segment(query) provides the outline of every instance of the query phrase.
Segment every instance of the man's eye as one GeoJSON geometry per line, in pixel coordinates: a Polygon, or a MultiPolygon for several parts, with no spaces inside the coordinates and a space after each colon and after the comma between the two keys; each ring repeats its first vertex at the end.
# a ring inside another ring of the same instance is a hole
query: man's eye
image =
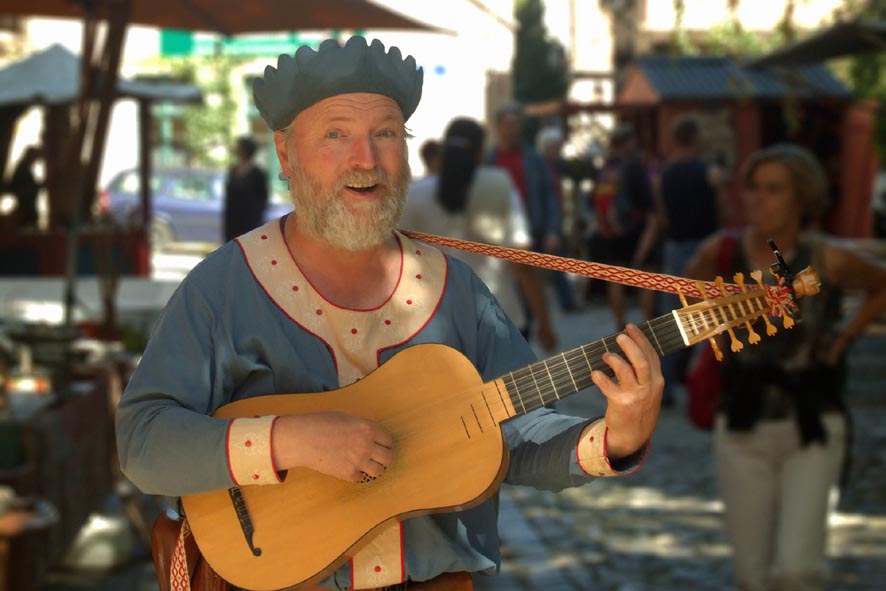
{"type": "Polygon", "coordinates": [[[393,130],[383,130],[385,131],[381,131],[378,135],[381,137],[385,137],[388,138],[397,136],[393,130]]]}
{"type": "Polygon", "coordinates": [[[327,132],[326,137],[332,139],[339,139],[341,136],[341,132],[337,131],[338,130],[335,130],[327,132]]]}

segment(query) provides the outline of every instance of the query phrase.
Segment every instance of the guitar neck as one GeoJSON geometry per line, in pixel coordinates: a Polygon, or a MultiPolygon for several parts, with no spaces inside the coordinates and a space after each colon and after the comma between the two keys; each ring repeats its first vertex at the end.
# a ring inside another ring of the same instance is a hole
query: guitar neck
{"type": "MultiPolygon", "coordinates": [[[[614,375],[612,370],[602,359],[607,352],[622,353],[615,337],[624,332],[619,332],[590,343],[511,372],[501,377],[517,415],[524,414],[592,386],[591,373],[595,370],[600,370],[610,376],[614,375]]],[[[638,326],[661,357],[687,347],[678,322],[674,314],[670,313],[643,323],[638,326]]]]}

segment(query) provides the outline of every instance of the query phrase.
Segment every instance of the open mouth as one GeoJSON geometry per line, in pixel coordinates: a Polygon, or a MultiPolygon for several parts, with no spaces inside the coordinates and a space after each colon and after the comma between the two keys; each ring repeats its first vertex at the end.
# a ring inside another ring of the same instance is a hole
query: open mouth
{"type": "Polygon", "coordinates": [[[371,193],[380,186],[377,184],[348,184],[344,186],[350,190],[359,193],[363,194],[367,194],[371,193]]]}

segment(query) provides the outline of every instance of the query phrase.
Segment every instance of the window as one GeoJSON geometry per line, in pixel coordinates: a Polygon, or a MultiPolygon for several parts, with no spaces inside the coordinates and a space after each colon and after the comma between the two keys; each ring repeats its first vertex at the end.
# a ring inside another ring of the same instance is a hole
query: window
{"type": "MultiPolygon", "coordinates": [[[[114,184],[111,190],[113,193],[132,194],[139,194],[141,190],[141,177],[138,171],[133,170],[122,174],[114,184]]],[[[151,190],[152,194],[156,194],[160,185],[160,180],[156,176],[151,179],[151,190]]]]}
{"type": "Polygon", "coordinates": [[[217,200],[220,193],[220,186],[221,180],[210,176],[200,175],[192,176],[178,176],[170,177],[168,194],[171,198],[185,201],[202,202],[211,202],[217,200]]]}

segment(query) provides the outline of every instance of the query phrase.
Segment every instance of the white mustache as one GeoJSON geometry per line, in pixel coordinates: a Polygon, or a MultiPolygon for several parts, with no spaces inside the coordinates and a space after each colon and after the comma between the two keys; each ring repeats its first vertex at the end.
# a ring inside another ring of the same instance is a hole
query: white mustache
{"type": "Polygon", "coordinates": [[[352,171],[344,174],[340,177],[337,185],[337,189],[342,189],[348,186],[368,186],[382,184],[380,185],[390,186],[388,176],[385,171],[379,169],[375,169],[371,171],[352,171]]]}

